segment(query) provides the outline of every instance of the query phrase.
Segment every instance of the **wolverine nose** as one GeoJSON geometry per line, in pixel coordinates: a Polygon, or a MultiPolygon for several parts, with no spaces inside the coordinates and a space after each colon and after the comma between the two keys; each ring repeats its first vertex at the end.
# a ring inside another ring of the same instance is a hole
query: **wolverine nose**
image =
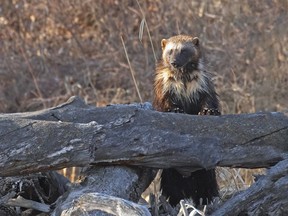
{"type": "Polygon", "coordinates": [[[174,68],[178,68],[182,66],[177,62],[175,61],[172,61],[171,64],[174,68]]]}

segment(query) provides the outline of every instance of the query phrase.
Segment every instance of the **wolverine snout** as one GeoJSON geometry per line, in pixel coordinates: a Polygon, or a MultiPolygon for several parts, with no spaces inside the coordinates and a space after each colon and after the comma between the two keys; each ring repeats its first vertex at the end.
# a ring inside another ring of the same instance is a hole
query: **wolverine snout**
{"type": "Polygon", "coordinates": [[[180,68],[182,65],[181,66],[180,62],[178,62],[175,60],[169,63],[175,68],[180,68]]]}
{"type": "Polygon", "coordinates": [[[182,68],[183,67],[189,62],[187,58],[182,55],[178,54],[180,55],[178,55],[171,59],[170,60],[169,62],[172,67],[176,69],[182,68]]]}

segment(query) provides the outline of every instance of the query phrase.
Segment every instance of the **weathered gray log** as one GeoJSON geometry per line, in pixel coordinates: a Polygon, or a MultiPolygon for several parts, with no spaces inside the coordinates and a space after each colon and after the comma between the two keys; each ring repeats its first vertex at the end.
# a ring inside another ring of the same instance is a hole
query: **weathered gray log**
{"type": "Polygon", "coordinates": [[[251,187],[235,196],[230,199],[214,212],[210,215],[213,216],[223,215],[228,216],[240,215],[275,215],[288,215],[288,159],[287,159],[280,162],[270,169],[265,176],[261,176],[258,181],[251,186],[251,187]]]}
{"type": "Polygon", "coordinates": [[[192,171],[202,168],[211,168],[217,166],[244,167],[248,168],[267,167],[283,159],[288,154],[288,117],[282,113],[263,113],[236,115],[210,116],[196,116],[181,114],[155,112],[147,105],[118,105],[102,108],[98,108],[86,105],[78,98],[73,98],[67,103],[54,108],[32,113],[0,114],[0,176],[9,176],[74,166],[87,166],[88,164],[101,165],[105,164],[132,165],[160,168],[175,167],[184,171],[192,171]]]}
{"type": "MultiPolygon", "coordinates": [[[[100,215],[99,210],[106,212],[113,215],[130,216],[149,216],[151,215],[147,208],[129,201],[116,197],[105,195],[107,194],[95,193],[82,193],[78,198],[73,200],[70,204],[69,208],[62,211],[61,216],[80,215],[90,216],[95,215],[100,215]]],[[[56,216],[61,215],[56,211],[52,213],[52,216],[56,216]]]]}
{"type": "Polygon", "coordinates": [[[80,185],[73,186],[73,188],[65,194],[57,201],[55,210],[50,215],[59,215],[63,216],[76,215],[94,216],[121,215],[136,215],[147,216],[151,215],[148,210],[147,207],[137,204],[141,195],[151,182],[156,175],[148,169],[109,166],[105,167],[93,167],[86,173],[87,177],[85,179],[80,185]]]}
{"type": "MultiPolygon", "coordinates": [[[[36,210],[48,213],[54,209],[49,206],[68,190],[69,180],[64,177],[58,173],[54,171],[44,173],[38,173],[32,174],[25,176],[9,177],[5,178],[0,178],[0,209],[4,209],[7,211],[11,211],[10,215],[20,215],[17,213],[13,214],[14,208],[12,207],[21,207],[21,215],[30,215],[29,212],[36,210]]],[[[1,216],[5,214],[0,211],[1,216]]],[[[20,211],[20,208],[17,209],[20,211]]]]}
{"type": "MultiPolygon", "coordinates": [[[[0,178],[0,211],[4,209],[13,211],[13,206],[24,207],[23,211],[29,215],[29,212],[34,209],[44,212],[49,212],[50,216],[52,210],[55,215],[59,215],[63,214],[67,215],[75,213],[76,210],[78,215],[108,215],[95,210],[99,209],[104,212],[114,210],[112,206],[108,206],[105,211],[105,202],[100,205],[93,204],[89,209],[86,205],[92,204],[88,194],[101,193],[119,198],[114,200],[121,209],[122,213],[126,212],[124,207],[126,204],[129,212],[135,208],[135,212],[149,211],[146,208],[139,205],[133,205],[128,200],[133,201],[137,203],[142,193],[148,186],[153,179],[155,172],[147,168],[112,166],[101,167],[93,166],[85,170],[82,174],[83,176],[80,183],[72,185],[68,191],[67,179],[55,172],[49,172],[41,174],[30,174],[29,176],[15,177],[0,178]],[[66,191],[66,193],[57,201],[57,205],[49,206],[66,191]],[[19,193],[27,199],[17,196],[19,193]]],[[[107,196],[105,200],[107,201],[107,196]]],[[[15,213],[14,215],[19,215],[15,213]]]]}
{"type": "Polygon", "coordinates": [[[147,208],[128,201],[138,202],[143,190],[145,190],[153,179],[154,175],[151,175],[150,170],[146,169],[108,166],[109,167],[91,167],[86,172],[86,178],[82,181],[80,185],[76,186],[57,201],[57,206],[52,215],[103,215],[99,211],[110,213],[114,213],[117,215],[149,215],[147,208]],[[134,210],[134,214],[130,213],[134,210]]]}
{"type": "MultiPolygon", "coordinates": [[[[175,167],[187,171],[191,171],[204,167],[208,168],[216,166],[251,167],[267,167],[285,158],[287,154],[288,120],[287,115],[280,113],[261,113],[241,115],[213,116],[192,116],[180,114],[162,113],[152,111],[150,104],[138,105],[120,105],[103,108],[97,108],[85,105],[81,100],[74,98],[67,103],[51,109],[30,113],[6,114],[0,115],[0,175],[5,176],[36,172],[72,166],[103,165],[107,164],[130,165],[136,165],[159,168],[175,167]]],[[[72,200],[81,201],[88,193],[101,192],[137,202],[141,192],[151,177],[149,170],[143,170],[150,175],[141,175],[141,169],[136,168],[119,167],[102,167],[94,168],[83,184],[66,193],[59,201],[55,212],[60,214],[73,208],[72,200]],[[123,176],[127,172],[127,185],[123,184],[123,176]],[[132,193],[135,189],[139,189],[136,193],[132,193]],[[115,187],[115,182],[121,184],[115,187]],[[113,179],[109,184],[109,179],[113,179]],[[87,187],[86,182],[90,182],[87,187]]],[[[234,208],[237,200],[232,201],[227,212],[234,208]]],[[[278,184],[287,188],[284,179],[278,184]]],[[[277,209],[279,202],[275,202],[272,208],[277,209]]],[[[261,204],[260,198],[257,203],[261,204]]],[[[88,210],[94,212],[93,208],[88,210]]]]}

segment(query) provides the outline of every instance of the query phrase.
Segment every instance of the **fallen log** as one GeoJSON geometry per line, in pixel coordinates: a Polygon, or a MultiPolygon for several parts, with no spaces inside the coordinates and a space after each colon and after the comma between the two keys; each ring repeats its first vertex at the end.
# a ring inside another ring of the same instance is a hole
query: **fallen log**
{"type": "Polygon", "coordinates": [[[210,168],[218,166],[252,168],[267,167],[278,162],[284,158],[288,151],[288,117],[282,113],[261,113],[237,115],[209,116],[198,116],[179,114],[155,112],[147,104],[141,105],[118,105],[102,108],[98,108],[86,105],[78,98],[73,98],[67,103],[51,109],[30,113],[0,114],[0,176],[8,176],[60,169],[65,167],[95,165],[128,165],[161,168],[173,167],[188,172],[203,168],[210,168]]]}
{"type": "Polygon", "coordinates": [[[244,213],[247,215],[287,215],[288,211],[288,159],[285,159],[274,166],[269,170],[265,176],[261,176],[251,187],[240,193],[236,195],[224,203],[223,205],[214,207],[217,210],[212,213],[211,216],[216,216],[221,215],[230,216],[239,215],[244,213]]]}
{"type": "MultiPolygon", "coordinates": [[[[27,113],[0,114],[0,176],[14,176],[46,171],[75,166],[91,167],[83,174],[86,176],[80,184],[70,188],[56,203],[49,207],[55,215],[69,214],[82,208],[91,215],[98,215],[98,210],[113,213],[120,213],[112,206],[96,205],[92,199],[104,194],[104,200],[113,200],[122,208],[132,209],[128,200],[136,202],[155,174],[150,168],[166,168],[173,167],[183,172],[189,172],[204,168],[212,168],[218,166],[251,168],[270,167],[278,162],[286,159],[288,151],[288,118],[286,113],[262,113],[235,115],[211,116],[196,116],[181,114],[154,112],[149,103],[129,105],[115,105],[103,108],[98,108],[86,105],[78,98],[74,97],[64,104],[50,109],[27,113]]],[[[252,212],[257,215],[263,203],[260,197],[265,197],[273,189],[277,190],[278,195],[272,193],[270,200],[279,197],[266,212],[276,212],[287,213],[286,208],[282,207],[281,203],[286,203],[286,194],[278,188],[287,187],[287,171],[282,162],[280,166],[275,166],[276,171],[280,167],[284,169],[282,175],[274,175],[272,171],[258,182],[265,185],[265,193],[261,193],[261,186],[242,192],[243,196],[233,198],[215,209],[215,213],[231,215],[236,212],[252,212]],[[246,207],[238,208],[237,202],[246,207]],[[249,194],[252,198],[246,199],[249,194]],[[254,196],[256,201],[252,202],[254,196]]],[[[3,194],[1,200],[7,204],[13,199],[11,194],[3,194]]],[[[131,205],[138,211],[146,214],[148,210],[137,205],[131,205]]]]}

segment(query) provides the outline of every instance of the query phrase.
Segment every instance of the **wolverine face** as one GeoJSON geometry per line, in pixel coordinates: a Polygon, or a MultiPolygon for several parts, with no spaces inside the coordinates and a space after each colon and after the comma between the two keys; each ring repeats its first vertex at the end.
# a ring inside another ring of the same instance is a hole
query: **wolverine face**
{"type": "Polygon", "coordinates": [[[185,36],[181,35],[183,36],[178,36],[172,37],[168,39],[163,39],[161,42],[162,49],[163,55],[162,53],[163,62],[165,66],[169,67],[171,71],[175,72],[176,74],[191,73],[196,70],[198,69],[199,57],[200,59],[199,39],[196,37],[185,36]]]}

